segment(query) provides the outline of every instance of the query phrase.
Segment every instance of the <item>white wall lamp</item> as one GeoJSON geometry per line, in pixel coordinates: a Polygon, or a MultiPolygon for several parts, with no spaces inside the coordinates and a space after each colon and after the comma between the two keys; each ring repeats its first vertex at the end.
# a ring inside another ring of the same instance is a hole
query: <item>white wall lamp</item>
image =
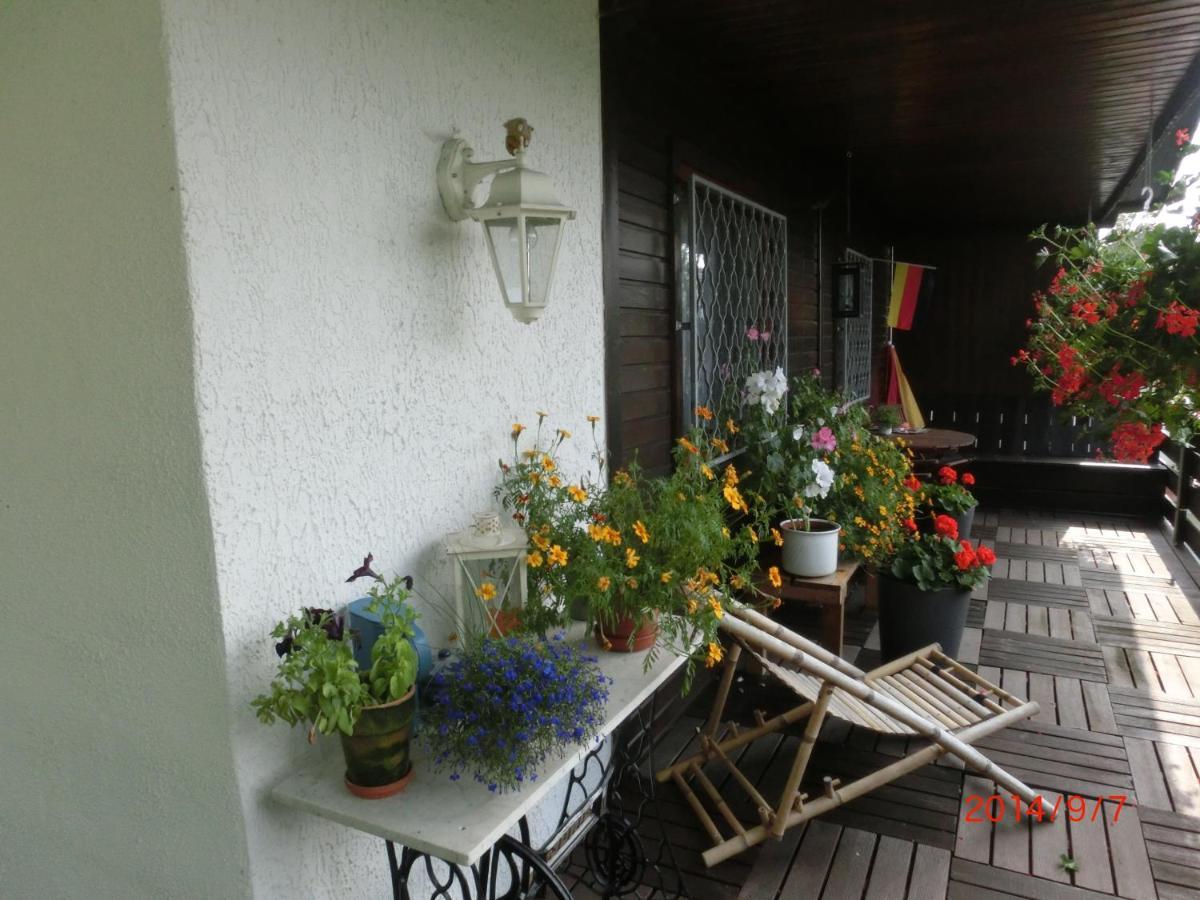
{"type": "Polygon", "coordinates": [[[564,222],[575,218],[575,211],[564,206],[557,198],[549,175],[526,168],[524,156],[534,130],[522,117],[506,121],[506,148],[514,159],[472,163],[473,148],[463,139],[453,138],[443,144],[437,171],[438,186],[446,213],[456,222],[468,218],[481,222],[506,307],[518,321],[529,323],[539,318],[547,304],[561,244],[564,222]],[[494,175],[487,200],[476,207],[473,197],[476,188],[488,175],[494,175]]]}

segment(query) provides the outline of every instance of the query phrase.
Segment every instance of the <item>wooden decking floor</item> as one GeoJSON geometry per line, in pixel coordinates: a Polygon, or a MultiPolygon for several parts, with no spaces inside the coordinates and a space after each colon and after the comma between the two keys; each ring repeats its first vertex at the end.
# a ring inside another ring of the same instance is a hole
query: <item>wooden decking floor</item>
{"type": "MultiPolygon", "coordinates": [[[[656,847],[666,829],[692,897],[703,900],[948,898],[1082,900],[1114,896],[1141,900],[1200,897],[1200,592],[1154,525],[1126,520],[1003,511],[978,515],[974,535],[997,551],[996,577],[974,598],[959,659],[1011,692],[1039,700],[1038,717],[991,736],[977,745],[986,755],[1043,794],[1048,805],[1063,796],[1086,813],[1040,824],[1013,821],[1010,808],[1001,822],[969,821],[967,798],[997,794],[995,785],[943,759],[710,870],[699,855],[711,844],[673,784],[659,787],[658,813],[651,804],[640,828],[646,846],[656,847]]],[[[905,753],[909,742],[833,721],[824,727],[809,771],[849,780],[905,753]]],[[[778,792],[799,740],[798,731],[762,739],[743,749],[737,764],[768,798],[778,792]]],[[[745,673],[735,684],[730,711],[750,724],[755,708],[777,713],[795,702],[776,685],[745,673]]],[[[657,745],[656,766],[695,751],[694,733],[707,713],[710,697],[702,692],[657,745]]],[[[867,670],[879,660],[874,615],[860,606],[847,613],[845,655],[867,670]]],[[[754,819],[742,793],[722,768],[704,769],[744,821],[754,819]]],[[[580,880],[584,861],[579,851],[562,872],[578,898],[596,897],[580,880]]]]}

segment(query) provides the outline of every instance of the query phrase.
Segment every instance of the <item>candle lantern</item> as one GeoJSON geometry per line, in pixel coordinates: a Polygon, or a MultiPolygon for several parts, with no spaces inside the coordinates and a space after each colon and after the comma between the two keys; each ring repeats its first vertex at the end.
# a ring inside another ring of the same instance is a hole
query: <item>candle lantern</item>
{"type": "Polygon", "coordinates": [[[482,619],[484,631],[495,636],[505,634],[518,619],[520,610],[525,604],[527,588],[527,537],[522,529],[502,527],[499,513],[482,513],[476,515],[473,527],[446,535],[446,549],[454,567],[454,601],[457,620],[464,625],[482,619]]]}

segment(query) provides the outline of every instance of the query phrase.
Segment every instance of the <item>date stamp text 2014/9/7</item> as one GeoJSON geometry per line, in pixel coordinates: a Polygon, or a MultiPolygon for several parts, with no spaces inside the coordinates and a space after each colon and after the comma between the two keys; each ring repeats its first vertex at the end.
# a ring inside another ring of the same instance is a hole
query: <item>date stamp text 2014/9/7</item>
{"type": "Polygon", "coordinates": [[[969,823],[1000,822],[1010,817],[1019,822],[1025,819],[1039,821],[1055,819],[1062,812],[1071,822],[1097,821],[1105,814],[1103,805],[1108,804],[1112,821],[1117,822],[1128,799],[1126,795],[1110,795],[1102,797],[1087,797],[1076,795],[1056,795],[1052,800],[1039,795],[1031,802],[1027,803],[1016,794],[1006,795],[997,794],[987,795],[972,794],[964,798],[965,811],[964,821],[969,823]]]}

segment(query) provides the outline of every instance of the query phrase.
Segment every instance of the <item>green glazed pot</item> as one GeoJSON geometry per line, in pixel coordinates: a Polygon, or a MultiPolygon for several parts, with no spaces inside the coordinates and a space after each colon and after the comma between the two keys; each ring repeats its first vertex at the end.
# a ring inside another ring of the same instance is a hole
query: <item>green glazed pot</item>
{"type": "Polygon", "coordinates": [[[416,707],[416,690],[414,685],[403,698],[388,704],[364,707],[351,735],[340,734],[346,765],[345,781],[347,787],[354,795],[370,799],[390,796],[404,789],[412,776],[410,744],[416,707]]]}

